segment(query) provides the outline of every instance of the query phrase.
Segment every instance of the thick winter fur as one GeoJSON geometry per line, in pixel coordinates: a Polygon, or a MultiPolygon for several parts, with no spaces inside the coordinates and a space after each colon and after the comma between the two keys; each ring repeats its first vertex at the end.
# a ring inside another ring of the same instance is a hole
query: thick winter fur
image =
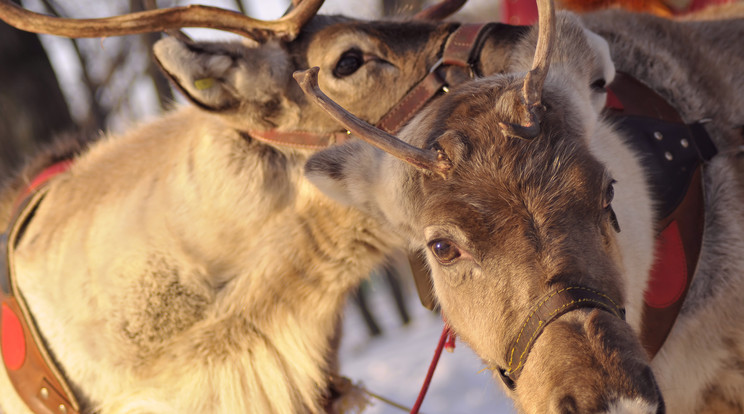
{"type": "MultiPolygon", "coordinates": [[[[318,16],[291,44],[274,42],[252,47],[239,44],[185,43],[167,37],[154,48],[159,63],[196,105],[180,108],[118,136],[105,135],[79,154],[70,171],[56,177],[19,244],[15,260],[18,282],[45,341],[82,402],[84,413],[313,413],[325,411],[329,375],[337,370],[333,346],[346,294],[399,242],[361,212],[330,201],[303,177],[302,168],[311,151],[271,146],[250,138],[251,130],[336,132],[344,129],[308,102],[290,75],[295,70],[320,65],[324,87],[337,99],[371,122],[378,120],[435,63],[442,40],[454,27],[450,24],[418,23],[362,23],[343,18],[318,16]],[[359,58],[358,67],[337,76],[335,66],[348,53],[359,58]],[[403,37],[410,43],[394,42],[403,37]]],[[[5,184],[0,224],[7,225],[12,203],[23,186],[51,159],[47,156],[13,182],[5,184]]],[[[7,414],[26,412],[3,373],[0,383],[0,403],[7,414]]]]}
{"type": "MultiPolygon", "coordinates": [[[[340,206],[320,194],[300,173],[311,151],[275,147],[250,139],[251,130],[336,132],[343,129],[306,100],[290,75],[294,70],[320,66],[320,86],[331,97],[365,120],[375,123],[438,59],[445,36],[456,27],[452,23],[364,22],[319,15],[294,42],[251,47],[239,44],[183,43],[168,38],[156,47],[157,61],[194,103],[118,136],[103,136],[78,156],[72,170],[56,178],[19,247],[16,260],[19,283],[47,343],[88,412],[113,413],[233,412],[286,413],[322,411],[327,374],[334,371],[333,337],[344,296],[389,249],[403,244],[401,235],[425,241],[408,217],[415,205],[396,190],[413,186],[390,178],[411,172],[366,145],[341,146],[337,151],[356,157],[357,163],[326,162],[328,175],[351,177],[329,190],[341,198],[349,190],[361,201],[371,189],[384,209],[362,201],[360,210],[340,206]],[[359,66],[350,73],[339,73],[336,68],[358,58],[359,66]],[[402,225],[400,234],[389,231],[380,219],[402,225]]],[[[604,97],[584,87],[600,79],[609,80],[614,72],[603,40],[574,23],[570,38],[585,65],[570,67],[576,76],[553,76],[551,91],[574,90],[565,99],[580,107],[575,117],[586,122],[578,131],[595,131],[595,138],[586,144],[597,159],[593,168],[603,167],[619,178],[615,206],[624,234],[648,231],[649,216],[627,213],[634,205],[647,205],[640,166],[628,169],[621,156],[633,163],[610,128],[594,119],[604,97]]],[[[501,27],[486,42],[478,69],[487,74],[524,70],[535,46],[522,28],[501,27]]],[[[632,328],[638,329],[638,293],[643,289],[644,269],[650,260],[650,242],[619,235],[617,245],[639,244],[646,252],[636,261],[624,257],[623,283],[609,287],[624,294],[632,328]]],[[[672,390],[674,377],[656,373],[664,392],[692,393],[693,398],[716,407],[736,404],[737,390],[702,381],[716,372],[686,376],[708,391],[693,392],[695,387],[672,390]]],[[[503,317],[490,307],[492,298],[472,297],[484,306],[474,310],[487,339],[494,339],[489,329],[503,317]]],[[[8,221],[10,201],[45,162],[4,187],[1,220],[8,221]]],[[[0,403],[7,413],[24,413],[4,375],[0,375],[0,403]]],[[[653,397],[638,392],[607,407],[656,407],[653,397]]],[[[727,183],[715,181],[709,168],[710,200],[736,200],[727,183]]],[[[736,244],[737,221],[722,209],[711,217],[736,244]]],[[[714,284],[698,293],[698,303],[708,306],[709,291],[720,295],[723,288],[714,284]]],[[[726,360],[740,341],[732,332],[727,349],[717,353],[718,361],[726,360]]],[[[725,279],[733,281],[740,262],[707,263],[726,267],[725,279]]],[[[676,354],[663,350],[671,365],[689,357],[686,345],[676,354]]],[[[719,140],[732,139],[725,124],[710,124],[719,140]]],[[[630,359],[624,372],[642,371],[645,363],[630,359]]],[[[723,251],[705,247],[707,256],[738,250],[735,243],[723,251]]],[[[733,295],[728,302],[732,322],[737,315],[733,295]]],[[[706,51],[724,42],[710,35],[706,51]]],[[[602,322],[600,315],[587,321],[587,330],[602,322]]],[[[717,308],[709,310],[710,319],[721,318],[717,308]]],[[[630,26],[636,16],[618,15],[630,26]]],[[[450,283],[468,286],[455,276],[450,283]]],[[[693,31],[716,30],[692,25],[693,31]]],[[[712,341],[714,333],[698,340],[712,341]]],[[[449,145],[460,147],[456,138],[449,145]]]]}
{"type": "Polygon", "coordinates": [[[744,21],[680,22],[614,11],[577,18],[569,14],[559,15],[557,46],[542,97],[547,109],[538,138],[526,140],[506,136],[498,122],[518,122],[522,78],[534,54],[536,30],[519,42],[509,53],[509,73],[473,81],[433,104],[400,134],[401,139],[419,147],[442,150],[455,166],[446,178],[416,168],[361,142],[319,152],[307,162],[307,178],[336,200],[358,207],[387,224],[390,231],[409,240],[412,248],[426,250],[437,296],[448,321],[492,370],[505,368],[507,349],[534,303],[549,291],[572,285],[588,286],[618,299],[627,310],[627,323],[603,311],[574,311],[548,326],[536,343],[512,394],[522,413],[664,413],[688,413],[741,412],[744,408],[744,345],[744,277],[744,206],[744,156],[740,150],[744,120],[744,82],[738,74],[744,66],[744,51],[739,44],[744,35],[744,21]],[[653,258],[655,207],[640,160],[601,114],[602,90],[590,87],[600,79],[610,82],[615,69],[630,73],[666,97],[688,123],[710,117],[706,126],[720,153],[704,167],[706,226],[701,258],[689,296],[667,342],[653,361],[649,361],[636,336],[640,329],[642,300],[653,258]],[[611,211],[615,211],[621,232],[613,230],[611,211]],[[614,200],[609,194],[614,179],[614,200]]]}

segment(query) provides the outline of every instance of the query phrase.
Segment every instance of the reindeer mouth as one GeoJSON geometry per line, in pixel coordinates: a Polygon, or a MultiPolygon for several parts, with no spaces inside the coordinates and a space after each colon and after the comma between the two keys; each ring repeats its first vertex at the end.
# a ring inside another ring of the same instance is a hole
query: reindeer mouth
{"type": "Polygon", "coordinates": [[[503,383],[518,396],[533,398],[533,391],[547,399],[539,399],[549,404],[540,408],[540,412],[576,413],[581,412],[665,414],[665,404],[644,351],[625,319],[625,310],[610,296],[600,291],[584,286],[573,285],[551,291],[536,302],[519,328],[506,353],[506,367],[496,369],[503,383]],[[573,311],[582,309],[588,311],[561,317],[573,311]],[[525,369],[531,352],[535,360],[525,369]],[[538,339],[544,332],[546,339],[535,345],[538,339]],[[555,328],[546,330],[549,325],[555,328]]]}

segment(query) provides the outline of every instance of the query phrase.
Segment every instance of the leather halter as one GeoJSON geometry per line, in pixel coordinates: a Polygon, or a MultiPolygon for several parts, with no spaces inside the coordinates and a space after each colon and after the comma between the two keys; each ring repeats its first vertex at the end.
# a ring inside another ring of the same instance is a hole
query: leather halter
{"type": "Polygon", "coordinates": [[[599,309],[608,312],[625,321],[625,310],[606,294],[584,286],[571,286],[548,293],[548,294],[537,302],[532,309],[509,348],[506,355],[507,366],[505,370],[498,369],[503,381],[511,388],[519,376],[523,368],[530,351],[535,342],[547,325],[567,313],[578,309],[587,308],[599,309]]]}
{"type": "Polygon", "coordinates": [[[444,68],[456,68],[465,70],[466,74],[458,79],[458,84],[481,75],[478,68],[480,53],[487,37],[498,24],[494,23],[487,24],[464,24],[458,27],[445,41],[442,57],[430,68],[429,73],[410,90],[376,125],[381,129],[392,134],[396,133],[433,98],[443,92],[447,92],[450,85],[443,78],[440,70],[444,68]]]}
{"type": "Polygon", "coordinates": [[[0,323],[0,342],[5,369],[17,393],[30,409],[36,413],[45,414],[78,414],[80,406],[69,385],[53,360],[45,345],[16,282],[13,262],[15,249],[27,225],[47,191],[46,183],[54,176],[65,171],[69,166],[69,161],[63,161],[44,170],[20,196],[12,219],[6,232],[0,235],[0,296],[2,319],[0,323]]]}

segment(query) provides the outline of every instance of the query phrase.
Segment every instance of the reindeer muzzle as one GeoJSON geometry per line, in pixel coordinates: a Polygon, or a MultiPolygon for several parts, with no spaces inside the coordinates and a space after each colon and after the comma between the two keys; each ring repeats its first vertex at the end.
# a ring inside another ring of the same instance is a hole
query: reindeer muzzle
{"type": "Polygon", "coordinates": [[[498,371],[502,380],[510,389],[514,389],[517,380],[526,362],[528,356],[535,342],[547,326],[561,316],[571,311],[583,308],[596,308],[610,313],[625,321],[625,310],[607,295],[594,289],[582,286],[570,286],[553,291],[542,297],[531,310],[527,318],[521,326],[517,335],[507,350],[506,359],[508,365],[506,369],[499,368],[498,371]]]}

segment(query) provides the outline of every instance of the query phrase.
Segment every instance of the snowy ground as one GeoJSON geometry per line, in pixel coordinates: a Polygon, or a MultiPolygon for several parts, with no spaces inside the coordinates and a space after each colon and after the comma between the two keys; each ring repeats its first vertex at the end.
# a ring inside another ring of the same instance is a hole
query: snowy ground
{"type": "MultiPolygon", "coordinates": [[[[370,339],[360,313],[356,307],[349,305],[346,314],[344,338],[341,347],[341,373],[356,382],[362,382],[365,388],[410,408],[415,402],[443,328],[441,319],[421,306],[415,292],[410,288],[407,297],[412,320],[407,326],[401,326],[386,285],[380,281],[373,280],[373,291],[370,298],[371,308],[384,332],[382,336],[370,339]]],[[[459,340],[454,353],[443,352],[421,410],[424,414],[497,414],[514,413],[513,405],[490,376],[488,371],[481,372],[483,365],[471,350],[459,340]]],[[[374,399],[374,404],[366,410],[364,414],[398,414],[404,412],[374,399]]]]}

